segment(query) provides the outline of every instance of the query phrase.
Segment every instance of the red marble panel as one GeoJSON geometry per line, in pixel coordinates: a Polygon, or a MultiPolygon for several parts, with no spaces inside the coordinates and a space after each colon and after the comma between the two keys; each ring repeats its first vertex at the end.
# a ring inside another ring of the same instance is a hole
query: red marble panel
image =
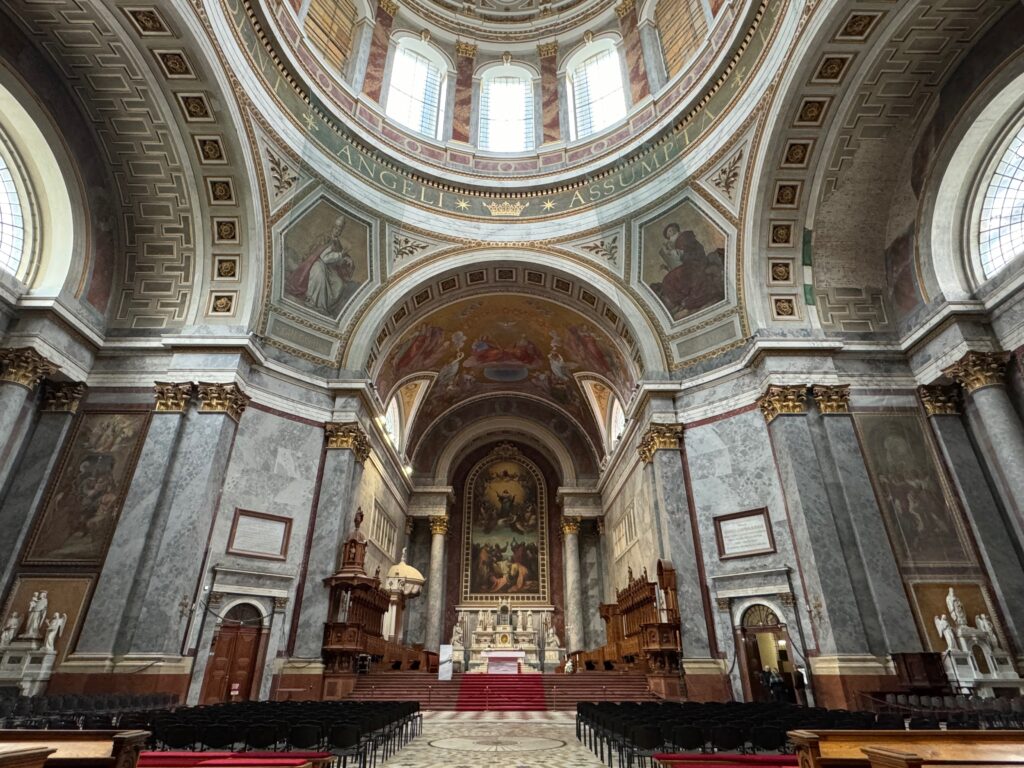
{"type": "Polygon", "coordinates": [[[393,17],[379,4],[376,11],[375,19],[363,88],[365,94],[379,103],[380,101],[393,17]]]}
{"type": "Polygon", "coordinates": [[[469,142],[470,138],[470,127],[472,108],[472,90],[474,57],[461,54],[457,56],[456,69],[455,96],[452,125],[452,139],[456,141],[469,142]]]}
{"type": "Polygon", "coordinates": [[[634,6],[620,16],[620,28],[623,38],[631,97],[631,104],[635,104],[647,97],[650,92],[643,56],[641,42],[637,24],[636,11],[634,6]]]}
{"type": "Polygon", "coordinates": [[[542,143],[553,143],[561,140],[561,130],[559,118],[558,76],[557,69],[557,53],[541,57],[541,101],[543,138],[542,143]]]}

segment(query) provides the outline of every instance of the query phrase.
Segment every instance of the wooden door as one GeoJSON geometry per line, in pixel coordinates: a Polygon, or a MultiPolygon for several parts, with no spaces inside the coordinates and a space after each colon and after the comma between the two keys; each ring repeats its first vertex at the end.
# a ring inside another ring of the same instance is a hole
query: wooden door
{"type": "Polygon", "coordinates": [[[258,653],[260,632],[259,627],[231,624],[225,624],[219,630],[214,640],[212,656],[209,661],[205,684],[201,702],[205,704],[250,700],[258,653]]]}
{"type": "Polygon", "coordinates": [[[770,691],[765,688],[762,678],[763,667],[758,642],[757,633],[741,629],[743,659],[750,695],[750,700],[756,702],[770,701],[770,691]]]}

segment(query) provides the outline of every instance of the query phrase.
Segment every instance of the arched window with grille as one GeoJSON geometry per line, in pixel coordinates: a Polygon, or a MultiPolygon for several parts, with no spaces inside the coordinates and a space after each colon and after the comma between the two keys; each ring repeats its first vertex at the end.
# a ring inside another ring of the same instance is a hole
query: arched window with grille
{"type": "Polygon", "coordinates": [[[535,119],[533,77],[525,68],[507,64],[488,69],[481,78],[479,131],[477,144],[480,149],[496,152],[520,152],[532,150],[535,146],[535,119]]]}
{"type": "Polygon", "coordinates": [[[594,41],[572,56],[567,63],[566,89],[570,114],[571,138],[575,140],[587,137],[621,121],[626,117],[627,108],[620,55],[612,40],[594,41]]]}
{"type": "Polygon", "coordinates": [[[979,254],[982,271],[986,279],[993,277],[1024,252],[1024,126],[1021,126],[1000,158],[985,191],[981,209],[979,227],[979,254]]]}
{"type": "Polygon", "coordinates": [[[13,275],[18,276],[25,250],[25,220],[23,208],[13,173],[2,153],[0,153],[0,268],[13,275]]]}
{"type": "Polygon", "coordinates": [[[386,101],[385,111],[388,117],[407,128],[434,139],[441,138],[443,108],[445,97],[447,66],[442,56],[426,42],[408,38],[400,41],[394,53],[386,101]]]}

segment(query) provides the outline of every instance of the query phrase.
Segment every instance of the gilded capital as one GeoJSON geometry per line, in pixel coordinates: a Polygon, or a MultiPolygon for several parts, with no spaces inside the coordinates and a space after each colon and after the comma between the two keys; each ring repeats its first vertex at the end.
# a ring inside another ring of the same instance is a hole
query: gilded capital
{"type": "Polygon", "coordinates": [[[199,382],[198,386],[199,412],[204,413],[225,413],[235,421],[239,421],[249,399],[235,384],[220,384],[199,382]]]}
{"type": "Polygon", "coordinates": [[[953,385],[932,385],[930,386],[919,386],[917,392],[923,406],[928,417],[943,415],[959,415],[962,411],[962,400],[960,387],[953,385]]]}
{"type": "Polygon", "coordinates": [[[430,530],[433,535],[446,535],[449,528],[449,524],[448,517],[444,515],[438,515],[429,517],[430,523],[430,530]]]}
{"type": "Polygon", "coordinates": [[[620,18],[625,17],[635,9],[635,0],[623,0],[620,4],[615,7],[616,14],[620,18]]]}
{"type": "Polygon", "coordinates": [[[537,50],[539,58],[546,58],[556,56],[558,52],[558,44],[556,41],[554,41],[537,45],[537,50]]]}
{"type": "Polygon", "coordinates": [[[175,383],[169,382],[155,382],[154,386],[155,406],[155,412],[172,412],[181,413],[187,409],[194,391],[194,385],[190,382],[175,383]]]}
{"type": "Polygon", "coordinates": [[[679,424],[666,424],[652,423],[642,437],[637,449],[641,459],[645,463],[649,463],[653,460],[655,452],[662,449],[671,450],[676,450],[680,448],[683,437],[683,426],[679,424]]]}
{"type": "Polygon", "coordinates": [[[850,385],[814,385],[812,389],[812,396],[821,414],[849,414],[850,385]]]}
{"type": "Polygon", "coordinates": [[[58,368],[32,348],[25,348],[0,349],[0,362],[4,368],[0,376],[0,381],[11,382],[33,390],[43,378],[57,372],[58,368]]]}
{"type": "Polygon", "coordinates": [[[325,436],[328,449],[347,449],[352,451],[357,461],[362,463],[370,456],[370,444],[365,432],[357,422],[350,422],[346,423],[325,423],[325,436]]]}
{"type": "Polygon", "coordinates": [[[398,3],[393,0],[379,0],[378,4],[378,8],[388,15],[394,17],[398,10],[398,3]]]}
{"type": "Polygon", "coordinates": [[[477,51],[477,45],[461,41],[457,41],[455,47],[457,57],[475,58],[477,51]]]}
{"type": "Polygon", "coordinates": [[[45,381],[43,387],[40,410],[44,412],[53,412],[76,413],[80,403],[86,392],[86,384],[79,382],[61,382],[45,381]]]}
{"type": "Polygon", "coordinates": [[[574,516],[563,516],[561,519],[561,528],[563,535],[578,535],[580,530],[581,518],[574,516]]]}
{"type": "Polygon", "coordinates": [[[727,612],[731,610],[731,598],[727,597],[716,597],[716,606],[718,610],[727,612]]]}
{"type": "Polygon", "coordinates": [[[1006,367],[1009,353],[1003,352],[986,352],[970,351],[959,361],[943,370],[944,374],[958,383],[970,394],[982,388],[991,386],[1004,385],[1006,381],[1006,367]]]}
{"type": "Polygon", "coordinates": [[[807,389],[804,385],[788,386],[770,385],[758,401],[761,410],[766,422],[771,423],[778,415],[802,414],[806,413],[807,406],[806,401],[807,389]]]}

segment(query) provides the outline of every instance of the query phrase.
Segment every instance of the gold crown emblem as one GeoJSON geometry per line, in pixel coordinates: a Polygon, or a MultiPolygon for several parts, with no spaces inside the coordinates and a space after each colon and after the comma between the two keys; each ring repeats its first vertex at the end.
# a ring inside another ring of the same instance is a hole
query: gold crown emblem
{"type": "Polygon", "coordinates": [[[505,201],[485,203],[484,205],[489,211],[492,216],[511,217],[518,217],[525,209],[529,207],[530,203],[516,202],[505,200],[505,201]]]}

